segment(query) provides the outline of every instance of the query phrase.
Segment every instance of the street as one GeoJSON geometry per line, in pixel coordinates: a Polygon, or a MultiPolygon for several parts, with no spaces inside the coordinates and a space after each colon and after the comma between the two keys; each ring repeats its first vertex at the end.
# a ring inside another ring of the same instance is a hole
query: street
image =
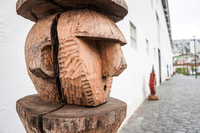
{"type": "Polygon", "coordinates": [[[159,97],[159,101],[149,101],[147,98],[142,104],[136,111],[122,128],[117,132],[120,133],[176,133],[200,133],[200,76],[196,80],[194,76],[186,77],[188,76],[179,76],[177,75],[172,77],[170,81],[166,81],[157,88],[157,93],[159,97]]]}

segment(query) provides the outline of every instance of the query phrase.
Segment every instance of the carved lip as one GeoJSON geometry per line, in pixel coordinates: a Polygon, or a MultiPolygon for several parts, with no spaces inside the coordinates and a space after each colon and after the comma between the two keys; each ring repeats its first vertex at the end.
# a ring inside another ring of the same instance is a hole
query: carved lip
{"type": "Polygon", "coordinates": [[[18,14],[25,18],[35,22],[49,15],[53,14],[57,12],[73,10],[78,9],[83,9],[87,8],[95,10],[105,15],[109,18],[115,22],[117,22],[121,20],[126,16],[128,12],[128,8],[126,3],[125,0],[84,0],[84,3],[83,0],[18,0],[16,6],[16,10],[18,14]]]}

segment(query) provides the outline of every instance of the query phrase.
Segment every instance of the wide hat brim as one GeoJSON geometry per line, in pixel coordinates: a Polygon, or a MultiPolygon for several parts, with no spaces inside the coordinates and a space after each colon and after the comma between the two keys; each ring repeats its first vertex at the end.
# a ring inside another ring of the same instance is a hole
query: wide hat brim
{"type": "Polygon", "coordinates": [[[126,16],[128,12],[128,8],[126,3],[125,0],[18,0],[17,2],[16,9],[17,13],[23,17],[30,20],[35,22],[49,15],[60,12],[66,11],[79,9],[83,8],[83,9],[87,8],[90,9],[95,10],[105,15],[112,20],[112,21],[117,22],[121,20],[126,16]]]}

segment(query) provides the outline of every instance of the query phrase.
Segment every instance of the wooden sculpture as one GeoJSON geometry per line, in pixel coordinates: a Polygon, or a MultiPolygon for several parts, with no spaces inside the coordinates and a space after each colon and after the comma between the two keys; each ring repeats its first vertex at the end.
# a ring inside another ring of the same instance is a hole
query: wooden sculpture
{"type": "MultiPolygon", "coordinates": [[[[40,133],[43,124],[34,124],[30,121],[32,117],[27,121],[26,113],[37,118],[37,123],[41,123],[45,117],[42,116],[57,109],[62,112],[64,107],[64,112],[73,105],[96,106],[103,104],[109,100],[113,76],[119,76],[127,67],[121,47],[127,43],[123,35],[115,23],[116,22],[123,19],[127,12],[127,6],[124,0],[42,0],[18,0],[16,8],[17,8],[17,13],[27,19],[36,22],[30,31],[27,37],[25,47],[25,54],[27,70],[30,77],[39,95],[39,96],[29,96],[17,102],[17,111],[25,127],[27,132],[32,132],[33,129],[40,133]],[[28,102],[34,103],[32,107],[28,107],[28,102]],[[34,108],[38,108],[38,110],[29,112],[30,110],[34,110],[34,108]],[[47,108],[51,108],[44,111],[43,108],[47,108]],[[58,104],[52,107],[51,104],[58,104]],[[22,103],[28,99],[27,103],[22,103]]],[[[127,113],[124,113],[116,122],[110,124],[113,124],[117,122],[115,129],[111,132],[116,132],[127,113]]],[[[84,128],[80,130],[64,129],[54,129],[59,132],[85,132],[84,128]]],[[[115,111],[127,109],[125,103],[115,102],[121,104],[115,111]]],[[[94,127],[86,132],[92,132],[97,131],[94,127]]],[[[100,113],[109,113],[112,109],[100,113]]],[[[104,107],[108,107],[109,101],[104,107]]],[[[109,131],[104,126],[104,130],[109,131]]]]}
{"type": "Polygon", "coordinates": [[[118,76],[126,67],[126,63],[121,49],[121,45],[125,45],[126,41],[123,35],[114,22],[104,15],[92,10],[86,9],[79,9],[65,12],[59,14],[54,14],[40,20],[32,28],[27,37],[25,48],[25,55],[28,72],[40,97],[45,101],[55,103],[59,103],[64,102],[70,104],[93,106],[96,106],[105,102],[109,99],[109,97],[113,76],[118,76]]]}
{"type": "Polygon", "coordinates": [[[150,86],[150,93],[151,93],[149,97],[149,100],[158,100],[158,96],[156,94],[156,86],[155,88],[156,84],[156,80],[155,75],[154,68],[153,66],[152,71],[150,75],[149,88],[150,86]]]}

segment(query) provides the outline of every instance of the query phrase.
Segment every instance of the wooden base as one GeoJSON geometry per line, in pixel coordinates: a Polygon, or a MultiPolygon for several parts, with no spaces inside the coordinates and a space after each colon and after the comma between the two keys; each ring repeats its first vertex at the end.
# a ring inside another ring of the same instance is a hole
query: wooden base
{"type": "Polygon", "coordinates": [[[158,100],[158,96],[156,95],[150,95],[149,98],[149,100],[158,100]]]}
{"type": "Polygon", "coordinates": [[[48,133],[52,132],[57,133],[116,133],[122,122],[126,118],[126,114],[127,104],[117,99],[111,98],[105,104],[95,107],[90,107],[70,105],[66,105],[52,104],[44,102],[40,99],[39,95],[30,95],[18,100],[16,106],[17,112],[25,128],[27,133],[44,133],[42,132],[48,133]]]}

